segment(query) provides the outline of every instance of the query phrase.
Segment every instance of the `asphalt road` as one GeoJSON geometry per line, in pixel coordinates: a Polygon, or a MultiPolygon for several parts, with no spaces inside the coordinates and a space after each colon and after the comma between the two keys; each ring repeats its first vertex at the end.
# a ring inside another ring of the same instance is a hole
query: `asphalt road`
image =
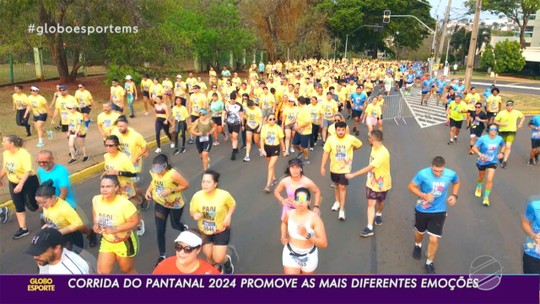
{"type": "MultiPolygon", "coordinates": [[[[540,166],[526,167],[530,145],[528,129],[520,130],[507,169],[497,169],[489,208],[483,207],[479,198],[474,197],[477,172],[474,162],[476,158],[468,155],[468,132],[463,133],[458,144],[447,146],[448,128],[442,125],[421,129],[413,119],[407,119],[405,124],[396,125],[392,120],[386,121],[384,142],[391,154],[393,183],[383,215],[384,224],[375,228],[375,236],[365,239],[358,236],[366,223],[366,200],[364,194],[365,176],[354,179],[348,189],[347,221],[338,221],[336,212],[332,212],[333,194],[329,176],[321,177],[319,172],[322,149],[320,145],[311,153],[311,164],[305,168],[305,174],[318,184],[323,193],[322,216],[325,223],[329,242],[329,247],[320,251],[317,273],[334,274],[359,274],[363,273],[408,274],[423,273],[423,261],[412,260],[413,236],[412,229],[415,199],[407,190],[408,183],[418,170],[429,166],[432,158],[437,155],[445,156],[449,168],[456,170],[462,182],[458,204],[448,209],[448,216],[435,263],[438,273],[468,273],[472,260],[483,255],[490,255],[502,264],[504,273],[521,273],[521,246],[524,236],[521,230],[519,217],[528,196],[540,193],[540,166]]],[[[235,265],[236,273],[261,274],[282,274],[281,258],[282,248],[279,237],[281,207],[271,194],[264,194],[266,161],[252,153],[252,162],[230,161],[230,142],[225,142],[211,150],[212,168],[222,174],[220,187],[231,192],[239,205],[232,219],[232,243],[236,248],[240,259],[235,265]]],[[[31,235],[19,240],[12,240],[11,235],[18,229],[15,218],[0,227],[0,273],[36,273],[36,267],[31,256],[24,254],[33,234],[39,229],[38,213],[28,213],[28,224],[31,235]]],[[[140,253],[136,256],[136,270],[141,273],[150,273],[158,256],[153,211],[142,212],[146,225],[146,233],[141,239],[140,253]]],[[[194,145],[189,145],[187,153],[172,158],[174,166],[188,176],[192,186],[184,193],[188,201],[199,188],[202,170],[194,145]]],[[[91,198],[99,193],[98,178],[95,177],[75,186],[80,207],[90,216],[91,198]]],[[[360,169],[368,163],[370,148],[367,141],[366,128],[362,126],[360,138],[365,146],[355,153],[353,168],[360,169]]],[[[167,255],[174,255],[172,243],[178,233],[167,226],[167,255]]],[[[286,158],[279,158],[277,175],[285,169],[286,158]]],[[[188,215],[187,206],[183,217],[189,226],[196,225],[188,215]]],[[[146,172],[143,182],[144,188],[149,183],[149,176],[146,172]]],[[[148,170],[151,159],[154,155],[153,151],[144,168],[148,170]]],[[[97,248],[90,248],[89,253],[97,254],[97,248]]],[[[171,153],[170,148],[165,144],[164,152],[171,153]]]]}
{"type": "MultiPolygon", "coordinates": [[[[501,81],[497,80],[496,86],[503,92],[505,91],[510,92],[524,94],[536,95],[540,93],[540,84],[523,83],[517,82],[501,81]]],[[[490,80],[485,80],[481,79],[477,80],[472,79],[471,85],[477,87],[477,92],[482,94],[486,88],[490,87],[494,83],[490,80]]]]}

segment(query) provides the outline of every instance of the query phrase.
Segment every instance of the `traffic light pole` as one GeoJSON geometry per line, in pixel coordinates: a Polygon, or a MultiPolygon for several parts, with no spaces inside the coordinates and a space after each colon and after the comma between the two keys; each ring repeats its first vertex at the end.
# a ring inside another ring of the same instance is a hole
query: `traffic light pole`
{"type": "Polygon", "coordinates": [[[471,37],[467,59],[465,77],[465,88],[469,89],[472,76],[474,63],[476,51],[478,32],[479,19],[481,10],[482,0],[476,0],[476,8],[474,17],[473,22],[473,26],[472,30],[471,37]]]}

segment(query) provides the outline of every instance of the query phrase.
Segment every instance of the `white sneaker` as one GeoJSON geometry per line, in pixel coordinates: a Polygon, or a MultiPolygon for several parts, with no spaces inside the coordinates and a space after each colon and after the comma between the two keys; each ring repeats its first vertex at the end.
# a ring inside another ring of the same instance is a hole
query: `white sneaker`
{"type": "Polygon", "coordinates": [[[143,220],[141,218],[141,222],[140,225],[136,228],[136,232],[137,236],[141,237],[142,236],[144,235],[145,231],[145,224],[143,220]]]}
{"type": "Polygon", "coordinates": [[[331,209],[333,211],[338,211],[340,208],[340,203],[337,201],[335,201],[331,209]]]}
{"type": "Polygon", "coordinates": [[[175,144],[173,143],[171,143],[170,146],[171,148],[175,148],[175,144]]]}
{"type": "Polygon", "coordinates": [[[155,153],[161,153],[162,150],[159,148],[158,147],[155,151],[155,153]]]}
{"type": "Polygon", "coordinates": [[[250,158],[247,154],[243,159],[244,162],[249,162],[250,160],[250,158]]]}
{"type": "Polygon", "coordinates": [[[291,146],[290,151],[291,153],[295,153],[294,147],[293,149],[291,146]]]}
{"type": "Polygon", "coordinates": [[[344,221],[345,221],[345,211],[343,209],[339,210],[339,212],[338,219],[344,221]]]}

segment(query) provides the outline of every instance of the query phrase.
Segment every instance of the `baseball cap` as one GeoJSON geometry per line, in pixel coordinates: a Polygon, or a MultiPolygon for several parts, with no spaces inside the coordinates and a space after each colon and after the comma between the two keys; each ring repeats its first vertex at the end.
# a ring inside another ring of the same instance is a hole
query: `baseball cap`
{"type": "Polygon", "coordinates": [[[303,165],[301,160],[296,158],[289,160],[288,163],[288,167],[294,166],[298,166],[302,168],[303,168],[303,165]]]}
{"type": "Polygon", "coordinates": [[[62,245],[62,237],[61,233],[57,230],[53,228],[46,228],[39,231],[32,239],[30,247],[27,249],[26,253],[32,256],[38,256],[42,254],[49,248],[54,247],[57,245],[62,245]]]}
{"type": "Polygon", "coordinates": [[[181,232],[174,242],[177,243],[183,243],[191,247],[196,247],[201,246],[203,242],[202,238],[198,235],[188,230],[181,232]]]}
{"type": "Polygon", "coordinates": [[[59,89],[62,89],[67,90],[67,87],[65,85],[61,85],[60,84],[59,89]]]}
{"type": "Polygon", "coordinates": [[[194,85],[193,88],[195,89],[199,89],[202,88],[198,85],[194,85]]]}
{"type": "Polygon", "coordinates": [[[206,113],[208,112],[204,109],[201,109],[199,112],[199,114],[204,115],[208,114],[206,113]]]}
{"type": "Polygon", "coordinates": [[[131,80],[132,78],[132,76],[128,75],[124,78],[127,80],[131,80]]]}
{"type": "Polygon", "coordinates": [[[512,100],[508,100],[506,103],[507,107],[509,105],[513,106],[514,105],[514,101],[512,100]]]}
{"type": "Polygon", "coordinates": [[[182,76],[181,75],[177,75],[176,78],[182,78],[182,76]]]}
{"type": "Polygon", "coordinates": [[[39,87],[35,86],[31,86],[31,88],[30,89],[35,91],[39,91],[40,90],[39,87]]]}

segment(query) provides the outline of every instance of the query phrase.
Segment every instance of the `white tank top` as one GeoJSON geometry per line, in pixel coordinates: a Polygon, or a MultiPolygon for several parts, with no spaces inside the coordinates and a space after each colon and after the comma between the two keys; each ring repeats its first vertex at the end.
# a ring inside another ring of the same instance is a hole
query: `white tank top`
{"type": "MultiPolygon", "coordinates": [[[[297,211],[293,210],[290,215],[289,219],[288,220],[288,233],[290,237],[290,238],[300,240],[306,240],[306,238],[297,232],[297,228],[299,224],[294,221],[293,219],[293,215],[295,215],[297,211]]],[[[308,233],[314,234],[314,230],[310,227],[310,224],[311,220],[315,214],[313,213],[312,213],[308,220],[303,224],[305,227],[308,233]]]]}

